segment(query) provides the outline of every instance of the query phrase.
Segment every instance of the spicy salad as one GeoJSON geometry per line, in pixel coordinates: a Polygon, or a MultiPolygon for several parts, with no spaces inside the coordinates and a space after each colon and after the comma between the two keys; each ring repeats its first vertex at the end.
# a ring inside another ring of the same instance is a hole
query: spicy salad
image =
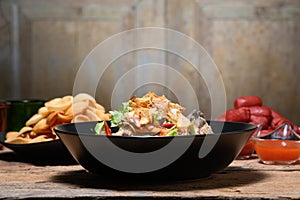
{"type": "Polygon", "coordinates": [[[212,129],[200,111],[193,111],[188,117],[183,115],[184,107],[172,102],[164,96],[159,96],[152,92],[150,92],[140,98],[133,96],[129,101],[122,103],[122,110],[109,111],[111,116],[109,121],[101,121],[97,123],[94,129],[95,133],[101,135],[126,136],[166,136],[189,135],[198,135],[211,134],[213,133],[212,129]],[[114,127],[118,131],[111,131],[114,127]]]}

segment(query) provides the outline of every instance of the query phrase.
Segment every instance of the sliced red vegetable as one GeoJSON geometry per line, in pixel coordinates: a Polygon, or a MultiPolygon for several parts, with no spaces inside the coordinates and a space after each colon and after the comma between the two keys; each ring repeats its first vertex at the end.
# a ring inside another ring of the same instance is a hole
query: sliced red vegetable
{"type": "Polygon", "coordinates": [[[260,97],[256,96],[242,96],[235,99],[234,103],[234,107],[237,108],[245,107],[258,106],[262,106],[262,101],[260,97]]]}
{"type": "Polygon", "coordinates": [[[172,123],[166,123],[164,124],[163,125],[164,128],[168,128],[168,129],[173,127],[174,126],[176,125],[172,123]]]}
{"type": "Polygon", "coordinates": [[[104,124],[106,135],[111,136],[112,135],[111,130],[109,126],[105,120],[104,124]]]}

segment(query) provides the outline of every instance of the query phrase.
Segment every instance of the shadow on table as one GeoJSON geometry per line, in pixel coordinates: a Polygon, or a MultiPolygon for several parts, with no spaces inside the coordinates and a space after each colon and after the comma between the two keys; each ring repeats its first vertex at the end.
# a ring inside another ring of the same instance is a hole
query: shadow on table
{"type": "Polygon", "coordinates": [[[14,152],[8,151],[10,152],[1,152],[0,155],[0,160],[11,162],[19,162],[32,164],[38,166],[44,166],[66,165],[73,165],[78,163],[73,159],[74,158],[62,156],[58,155],[57,157],[52,157],[40,155],[40,156],[35,155],[33,156],[23,154],[19,154],[14,152]]]}
{"type": "Polygon", "coordinates": [[[255,183],[261,181],[266,178],[267,175],[262,172],[246,170],[234,167],[228,167],[227,169],[209,176],[210,177],[195,180],[173,181],[166,181],[156,180],[147,181],[137,180],[129,180],[109,179],[101,177],[101,176],[89,173],[84,170],[72,171],[66,172],[62,174],[52,177],[52,181],[59,183],[74,185],[83,188],[109,189],[121,191],[136,190],[166,191],[182,191],[193,190],[225,188],[237,186],[241,186],[255,183]]]}

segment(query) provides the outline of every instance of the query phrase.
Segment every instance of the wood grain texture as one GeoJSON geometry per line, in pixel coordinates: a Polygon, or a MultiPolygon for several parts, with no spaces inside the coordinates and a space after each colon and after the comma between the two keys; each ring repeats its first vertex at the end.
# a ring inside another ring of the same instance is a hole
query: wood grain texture
{"type": "MultiPolygon", "coordinates": [[[[262,97],[264,104],[273,108],[295,123],[300,125],[300,86],[299,78],[300,72],[300,41],[299,37],[300,27],[300,3],[296,0],[249,1],[245,0],[161,0],[151,0],[147,1],[129,0],[112,1],[106,0],[51,0],[26,0],[20,1],[0,0],[0,99],[23,98],[41,98],[48,99],[72,93],[72,89],[77,71],[82,61],[96,45],[115,34],[132,28],[149,26],[156,27],[165,27],[179,31],[194,39],[204,46],[219,68],[226,91],[226,99],[218,99],[220,104],[225,101],[227,108],[232,108],[234,98],[243,95],[258,95],[262,97]],[[18,29],[13,29],[12,23],[16,20],[11,12],[12,5],[17,9],[17,14],[18,29]],[[13,64],[19,62],[19,78],[13,74],[13,64]],[[17,30],[19,40],[17,44],[13,43],[13,34],[17,30]],[[17,58],[12,55],[13,50],[18,50],[17,58]]],[[[198,97],[200,109],[210,118],[211,112],[211,97],[210,92],[204,79],[212,81],[217,78],[217,74],[204,78],[194,71],[193,67],[178,56],[159,51],[149,52],[149,60],[161,63],[174,68],[190,81],[198,97]]],[[[114,88],[113,84],[103,85],[110,81],[115,84],[123,74],[134,67],[145,62],[141,57],[148,52],[134,53],[115,62],[107,72],[101,83],[97,98],[109,110],[111,105],[111,94],[114,88]]],[[[169,77],[165,74],[167,84],[174,85],[191,101],[193,96],[185,94],[185,87],[176,82],[177,78],[169,77]]],[[[170,42],[165,38],[166,47],[176,47],[176,42],[170,42]]],[[[87,76],[86,85],[90,84],[89,79],[94,79],[93,74],[87,76]]],[[[143,74],[137,74],[133,82],[143,78],[143,74]]],[[[190,48],[185,46],[190,55],[194,53],[190,48]]],[[[166,89],[166,94],[172,96],[171,92],[166,89]]],[[[120,93],[120,99],[125,94],[120,93]]],[[[161,36],[157,36],[159,41],[161,36]]]]}
{"type": "Polygon", "coordinates": [[[161,198],[180,199],[184,198],[193,199],[205,198],[214,199],[300,199],[299,187],[300,163],[293,165],[284,166],[276,165],[266,165],[259,163],[257,158],[246,160],[236,160],[226,169],[204,179],[176,182],[140,182],[128,181],[104,180],[100,177],[86,172],[81,166],[73,164],[61,163],[52,164],[48,160],[47,165],[41,161],[30,162],[22,157],[20,157],[5,148],[0,153],[0,175],[1,179],[0,186],[1,188],[0,199],[5,199],[16,198],[20,199],[39,198],[62,198],[93,199],[97,198],[106,199],[157,199],[161,198]]]}
{"type": "Polygon", "coordinates": [[[261,97],[265,105],[273,108],[297,124],[299,123],[299,115],[297,111],[300,110],[298,102],[300,97],[298,92],[300,83],[298,77],[300,73],[299,69],[300,60],[297,55],[300,50],[300,44],[299,37],[295,36],[299,33],[299,2],[293,1],[286,2],[274,1],[265,2],[257,1],[250,3],[231,1],[223,1],[222,3],[219,1],[199,1],[198,7],[199,13],[199,21],[206,29],[202,29],[199,25],[199,39],[208,50],[219,68],[224,80],[227,96],[227,107],[232,109],[234,99],[239,96],[246,95],[257,95],[261,97]],[[290,14],[283,14],[288,11],[290,14]],[[294,11],[290,10],[292,6],[294,11]]]}

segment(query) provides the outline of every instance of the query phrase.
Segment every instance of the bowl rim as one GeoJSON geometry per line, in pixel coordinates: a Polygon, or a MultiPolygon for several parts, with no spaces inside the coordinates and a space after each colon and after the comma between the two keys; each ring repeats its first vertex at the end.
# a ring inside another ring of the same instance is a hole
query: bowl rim
{"type": "MultiPolygon", "coordinates": [[[[20,147],[25,146],[23,147],[28,146],[35,146],[44,144],[48,143],[59,142],[60,140],[61,139],[56,139],[45,141],[30,143],[22,143],[18,144],[14,143],[6,143],[5,140],[0,139],[0,144],[1,144],[8,147],[20,147]]],[[[10,131],[3,131],[5,132],[0,132],[0,137],[4,137],[5,138],[7,133],[10,131]]]]}
{"type": "Polygon", "coordinates": [[[300,143],[300,140],[296,140],[286,139],[280,139],[268,138],[264,138],[255,137],[251,138],[254,142],[255,145],[255,141],[259,141],[263,142],[268,141],[287,141],[300,143]]]}
{"type": "Polygon", "coordinates": [[[60,134],[77,135],[84,136],[97,137],[116,138],[135,138],[139,139],[144,138],[144,139],[149,138],[153,139],[154,138],[160,139],[164,138],[169,139],[177,137],[182,138],[198,137],[202,137],[203,138],[207,136],[209,137],[213,137],[217,135],[228,135],[239,134],[242,132],[254,132],[257,128],[257,126],[253,124],[241,122],[237,122],[219,121],[207,121],[210,122],[224,123],[237,124],[242,124],[247,125],[250,127],[241,131],[239,130],[225,132],[209,134],[201,135],[187,135],[167,136],[123,136],[113,135],[109,136],[105,135],[99,135],[87,133],[71,132],[63,130],[62,129],[61,127],[65,126],[69,126],[73,125],[76,126],[76,124],[93,123],[99,122],[97,121],[91,121],[87,122],[80,122],[61,124],[56,126],[52,129],[57,133],[60,134]]]}

